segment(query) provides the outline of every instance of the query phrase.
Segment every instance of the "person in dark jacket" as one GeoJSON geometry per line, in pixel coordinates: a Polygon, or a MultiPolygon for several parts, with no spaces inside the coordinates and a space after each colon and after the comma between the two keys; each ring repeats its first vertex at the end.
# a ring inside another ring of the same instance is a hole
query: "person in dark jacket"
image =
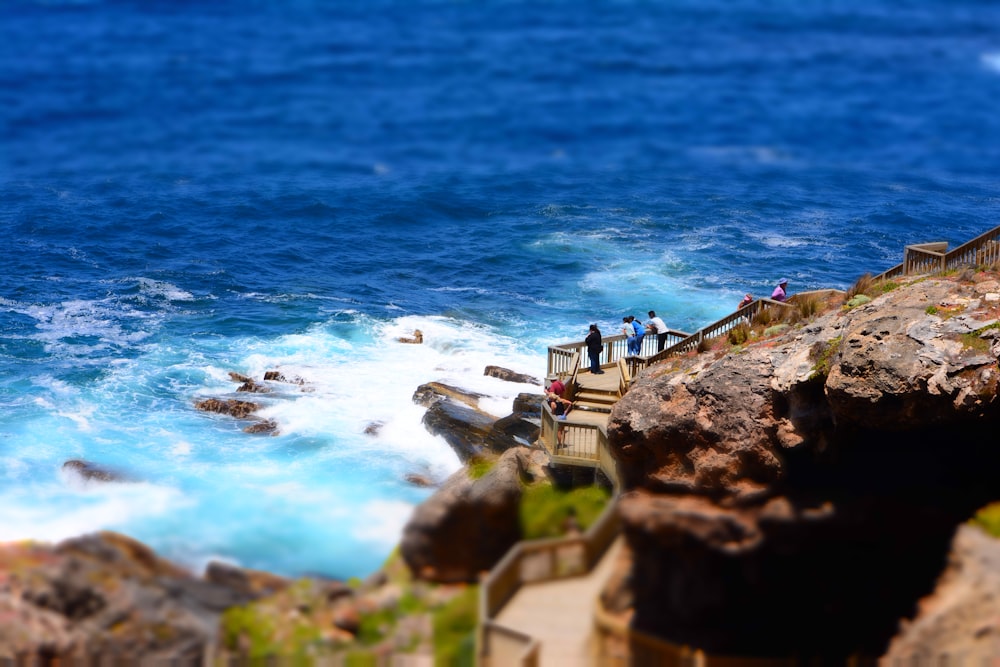
{"type": "Polygon", "coordinates": [[[603,349],[602,336],[596,324],[591,324],[589,328],[589,332],[585,339],[586,344],[590,361],[590,369],[592,374],[603,374],[604,372],[600,366],[600,356],[603,349]]]}

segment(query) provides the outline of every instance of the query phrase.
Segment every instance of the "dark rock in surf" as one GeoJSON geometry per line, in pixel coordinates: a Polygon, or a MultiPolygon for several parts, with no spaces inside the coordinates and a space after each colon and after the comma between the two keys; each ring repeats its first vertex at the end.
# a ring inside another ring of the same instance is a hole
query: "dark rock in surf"
{"type": "Polygon", "coordinates": [[[268,393],[271,391],[268,387],[257,382],[252,379],[246,379],[237,390],[237,392],[258,393],[268,393]]]}
{"type": "Polygon", "coordinates": [[[484,371],[484,375],[515,383],[531,384],[541,386],[541,381],[531,375],[520,373],[502,367],[490,365],[486,367],[484,371]]]}
{"type": "Polygon", "coordinates": [[[250,434],[261,434],[278,435],[279,433],[277,423],[273,420],[268,419],[256,422],[244,428],[243,432],[250,434]]]}
{"type": "Polygon", "coordinates": [[[93,481],[110,483],[119,482],[128,482],[133,481],[130,477],[118,471],[83,460],[73,459],[65,462],[62,466],[63,471],[72,472],[87,481],[93,481]]]}
{"type": "Polygon", "coordinates": [[[485,395],[465,390],[439,382],[430,382],[419,386],[413,394],[413,403],[427,407],[445,399],[450,399],[467,405],[473,408],[477,408],[479,399],[485,395]]]}
{"type": "Polygon", "coordinates": [[[222,400],[213,398],[200,401],[195,403],[195,408],[199,410],[229,415],[239,419],[244,419],[248,417],[261,407],[259,404],[251,402],[235,400],[235,399],[222,400]]]}
{"type": "Polygon", "coordinates": [[[525,393],[521,393],[513,400],[513,414],[523,418],[530,418],[539,419],[541,415],[541,406],[544,398],[539,394],[525,393]]]}
{"type": "Polygon", "coordinates": [[[429,432],[443,437],[453,449],[463,464],[481,458],[488,454],[486,440],[496,419],[483,412],[448,400],[441,400],[430,407],[425,414],[422,421],[429,432]]]}
{"type": "Polygon", "coordinates": [[[513,414],[496,420],[486,438],[486,444],[493,453],[500,454],[513,447],[524,446],[530,446],[537,440],[540,429],[538,425],[524,419],[517,415],[513,414]]]}

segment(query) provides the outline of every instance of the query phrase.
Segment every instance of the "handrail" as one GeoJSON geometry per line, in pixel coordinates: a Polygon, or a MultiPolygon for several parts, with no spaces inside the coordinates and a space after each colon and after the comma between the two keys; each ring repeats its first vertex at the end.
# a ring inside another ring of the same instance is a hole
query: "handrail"
{"type": "Polygon", "coordinates": [[[750,320],[767,307],[791,307],[791,304],[764,297],[756,299],[749,304],[700,329],[682,340],[658,353],[642,360],[637,364],[638,370],[663,361],[669,357],[687,352],[698,347],[703,341],[724,335],[742,323],[750,320]]]}
{"type": "Polygon", "coordinates": [[[956,269],[965,266],[988,266],[1000,262],[1000,225],[948,251],[946,242],[911,244],[904,247],[904,262],[874,276],[874,280],[882,281],[908,275],[956,269]]]}
{"type": "Polygon", "coordinates": [[[566,385],[568,389],[569,395],[565,397],[571,400],[576,391],[577,381],[580,365],[580,361],[581,357],[579,352],[575,352],[571,360],[572,372],[570,380],[566,385]]]}
{"type": "Polygon", "coordinates": [[[619,359],[618,364],[620,376],[619,389],[619,395],[622,396],[627,392],[631,381],[631,375],[627,364],[624,359],[619,359]]]}
{"type": "MultiPolygon", "coordinates": [[[[617,510],[618,499],[616,495],[611,498],[601,514],[583,535],[520,541],[511,548],[500,561],[481,579],[480,592],[479,655],[493,658],[491,633],[497,631],[511,635],[526,636],[497,622],[495,616],[524,583],[554,580],[581,575],[590,571],[611,544],[618,532],[620,519],[617,510]]],[[[519,666],[526,667],[534,663],[520,662],[519,666]]]]}

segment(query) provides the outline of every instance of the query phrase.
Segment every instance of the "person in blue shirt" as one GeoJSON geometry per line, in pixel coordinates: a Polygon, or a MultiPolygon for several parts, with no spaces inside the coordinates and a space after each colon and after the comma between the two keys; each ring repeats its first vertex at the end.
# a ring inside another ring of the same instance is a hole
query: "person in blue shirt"
{"type": "Polygon", "coordinates": [[[631,324],[635,333],[634,346],[634,355],[638,355],[641,353],[642,343],[645,333],[645,326],[638,319],[633,316],[629,316],[631,324]]]}

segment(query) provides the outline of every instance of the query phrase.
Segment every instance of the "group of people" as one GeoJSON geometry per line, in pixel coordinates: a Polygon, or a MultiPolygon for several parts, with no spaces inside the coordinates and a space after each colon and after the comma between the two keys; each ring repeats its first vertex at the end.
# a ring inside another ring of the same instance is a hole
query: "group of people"
{"type": "Polygon", "coordinates": [[[664,321],[652,310],[647,312],[649,318],[645,324],[632,315],[627,316],[622,319],[623,323],[622,332],[626,337],[628,355],[633,356],[641,353],[643,338],[648,334],[657,336],[657,351],[661,351],[665,348],[668,337],[668,329],[664,321]]]}

